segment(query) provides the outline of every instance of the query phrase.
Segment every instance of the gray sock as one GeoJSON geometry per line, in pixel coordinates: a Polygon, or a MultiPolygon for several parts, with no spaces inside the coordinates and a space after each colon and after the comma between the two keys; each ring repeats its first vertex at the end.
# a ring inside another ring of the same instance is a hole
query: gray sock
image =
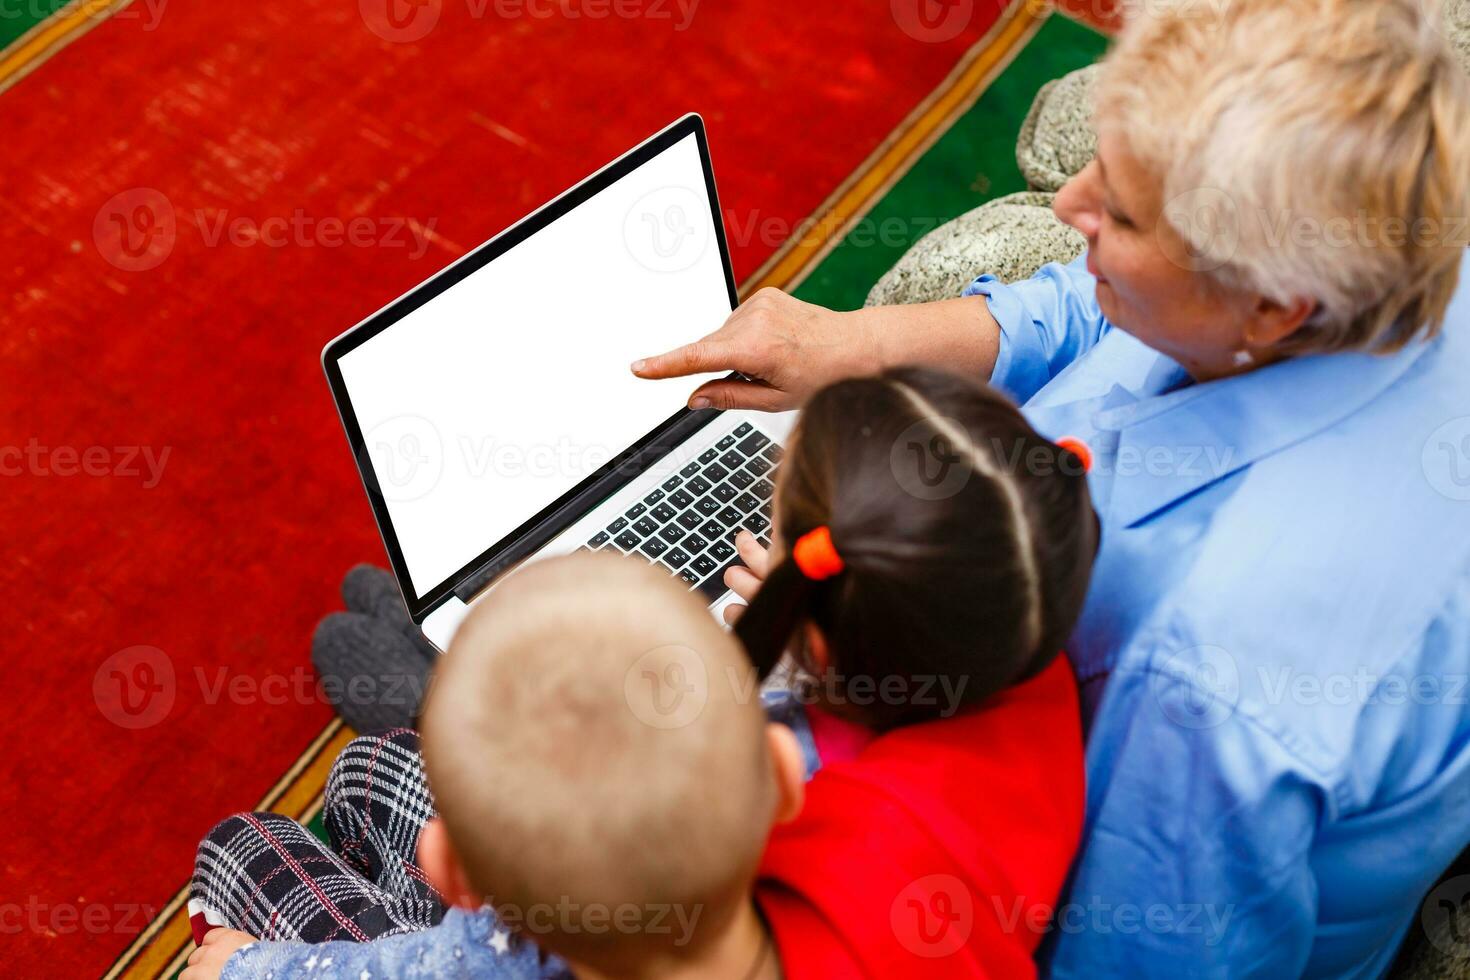
{"type": "Polygon", "coordinates": [[[415,726],[431,672],[431,662],[406,635],[384,621],[357,611],[328,614],[318,625],[312,640],[312,658],[328,698],[344,720],[360,733],[415,726]]]}
{"type": "Polygon", "coordinates": [[[438,653],[408,616],[394,576],[388,570],[368,564],[360,564],[351,568],[343,579],[341,593],[348,610],[372,616],[394,627],[410,639],[424,656],[435,657],[438,653]]]}

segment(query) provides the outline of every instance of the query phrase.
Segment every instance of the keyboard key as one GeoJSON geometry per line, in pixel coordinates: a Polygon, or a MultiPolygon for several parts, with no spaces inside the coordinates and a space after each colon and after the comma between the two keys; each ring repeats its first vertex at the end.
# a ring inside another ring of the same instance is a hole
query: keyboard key
{"type": "Polygon", "coordinates": [[[761,505],[761,501],[757,498],[749,493],[742,493],[733,501],[733,505],[744,512],[749,513],[758,509],[761,505]]]}
{"type": "Polygon", "coordinates": [[[685,537],[681,543],[681,547],[691,554],[696,554],[704,550],[709,545],[707,541],[696,533],[692,533],[685,537]]]}
{"type": "Polygon", "coordinates": [[[728,482],[739,489],[746,489],[757,479],[749,473],[742,469],[734,472],[730,475],[728,482]]]}
{"type": "Polygon", "coordinates": [[[691,567],[702,576],[709,574],[719,568],[719,563],[708,555],[700,555],[693,560],[691,567]]]}
{"type": "Polygon", "coordinates": [[[752,425],[746,421],[740,425],[731,433],[738,438],[746,435],[752,431],[752,425]]]}
{"type": "Polygon", "coordinates": [[[617,534],[628,526],[628,519],[620,517],[606,528],[607,532],[611,534],[617,534]]]}
{"type": "Polygon", "coordinates": [[[736,496],[738,492],[735,487],[728,483],[722,483],[713,490],[711,496],[716,499],[721,503],[728,503],[736,496]]]}
{"type": "Polygon", "coordinates": [[[685,529],[676,523],[667,525],[659,530],[659,536],[670,544],[676,543],[687,533],[685,529]]]}
{"type": "Polygon", "coordinates": [[[747,468],[758,476],[763,476],[773,468],[766,460],[759,456],[756,456],[747,463],[747,468]]]}
{"type": "Polygon", "coordinates": [[[770,438],[763,433],[757,431],[749,435],[738,444],[737,448],[742,455],[749,457],[755,455],[770,444],[770,438]]]}
{"type": "Polygon", "coordinates": [[[601,547],[611,539],[611,535],[606,531],[602,531],[589,540],[588,547],[594,550],[601,547]]]}
{"type": "Polygon", "coordinates": [[[631,530],[627,530],[618,535],[615,539],[615,543],[624,551],[630,551],[638,547],[640,540],[639,536],[631,530]]]}
{"type": "Polygon", "coordinates": [[[712,448],[701,454],[698,458],[698,462],[702,464],[707,464],[718,457],[720,451],[712,448]]]}
{"type": "Polygon", "coordinates": [[[738,559],[721,567],[701,581],[697,590],[711,602],[716,601],[727,592],[727,587],[724,582],[724,569],[730,567],[731,564],[738,564],[738,559]]]}
{"type": "Polygon", "coordinates": [[[758,542],[763,548],[768,549],[771,547],[771,540],[763,534],[758,537],[758,542]]]}
{"type": "Polygon", "coordinates": [[[675,475],[661,485],[665,492],[671,493],[683,483],[683,477],[675,475]]]}
{"type": "Polygon", "coordinates": [[[765,449],[762,456],[773,464],[780,462],[784,454],[783,448],[777,444],[772,444],[765,449]]]}
{"type": "Polygon", "coordinates": [[[690,557],[688,554],[679,548],[675,547],[667,552],[663,557],[664,562],[676,569],[681,568],[689,561],[690,557]]]}
{"type": "Polygon", "coordinates": [[[677,512],[667,503],[661,503],[651,511],[651,515],[660,523],[665,523],[674,518],[677,512]]]}
{"type": "Polygon", "coordinates": [[[658,537],[654,536],[647,539],[643,544],[640,550],[651,558],[657,558],[665,553],[668,549],[669,545],[658,537]]]}
{"type": "Polygon", "coordinates": [[[697,474],[700,468],[700,464],[694,460],[680,470],[680,475],[685,478],[689,478],[697,474]]]}
{"type": "Polygon", "coordinates": [[[633,529],[640,537],[646,537],[655,532],[658,528],[658,524],[648,516],[644,516],[633,524],[633,529]]]}
{"type": "Polygon", "coordinates": [[[745,457],[731,449],[721,456],[719,462],[724,466],[732,470],[739,469],[745,461],[745,457]]]}
{"type": "Polygon", "coordinates": [[[719,540],[709,547],[708,554],[720,562],[725,562],[736,555],[736,549],[728,542],[719,540]]]}
{"type": "Polygon", "coordinates": [[[723,452],[735,444],[737,440],[734,435],[728,435],[718,441],[715,447],[719,452],[723,452]]]}
{"type": "Polygon", "coordinates": [[[703,516],[697,511],[692,509],[686,511],[678,516],[678,523],[688,530],[693,531],[703,522],[703,516]]]}
{"type": "Polygon", "coordinates": [[[682,570],[678,573],[678,577],[688,584],[692,586],[699,582],[699,575],[687,568],[682,570]]]}
{"type": "Polygon", "coordinates": [[[763,479],[758,481],[750,488],[750,492],[761,499],[766,500],[770,498],[774,491],[774,485],[763,479]]]}
{"type": "Polygon", "coordinates": [[[675,508],[681,510],[693,503],[695,498],[686,489],[679,489],[669,497],[669,503],[675,508]]]}
{"type": "Polygon", "coordinates": [[[725,534],[725,527],[716,521],[712,520],[707,522],[699,529],[699,533],[706,538],[717,541],[725,534]]]}
{"type": "Polygon", "coordinates": [[[647,509],[646,505],[639,503],[626,511],[625,516],[630,520],[636,519],[645,513],[647,509]]]}
{"type": "Polygon", "coordinates": [[[696,496],[706,493],[711,488],[711,483],[700,475],[688,481],[685,486],[685,489],[696,496]]]}
{"type": "Polygon", "coordinates": [[[698,501],[694,506],[694,510],[706,517],[711,517],[719,511],[721,505],[724,501],[718,500],[711,496],[706,496],[698,501]]]}
{"type": "Polygon", "coordinates": [[[727,527],[734,527],[739,524],[743,516],[742,513],[733,507],[727,506],[716,515],[716,518],[727,527]]]}
{"type": "Polygon", "coordinates": [[[727,476],[729,471],[717,463],[712,463],[703,470],[703,476],[712,482],[718,482],[722,480],[727,476]]]}
{"type": "Polygon", "coordinates": [[[759,535],[767,529],[770,525],[770,521],[762,515],[758,513],[753,513],[746,516],[743,522],[744,529],[748,530],[757,535],[759,535]]]}
{"type": "Polygon", "coordinates": [[[665,492],[661,489],[656,489],[642,499],[646,505],[652,506],[662,500],[665,496],[665,492]]]}

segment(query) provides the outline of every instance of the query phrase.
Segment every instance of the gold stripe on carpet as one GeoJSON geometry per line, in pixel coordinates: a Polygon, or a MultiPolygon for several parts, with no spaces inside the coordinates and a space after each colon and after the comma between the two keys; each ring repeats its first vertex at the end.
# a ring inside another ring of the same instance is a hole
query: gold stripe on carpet
{"type": "Polygon", "coordinates": [[[73,0],[33,26],[0,54],[0,92],[3,92],[37,68],[53,55],[129,5],[132,0],[73,0]]]}
{"type": "Polygon", "coordinates": [[[804,233],[790,237],[739,289],[742,299],[767,285],[789,291],[795,289],[840,242],[847,231],[874,207],[891,188],[979,98],[1052,13],[1051,5],[1043,0],[1019,0],[1003,12],[1000,20],[971,48],[941,84],[914,110],[799,228],[804,233]]]}

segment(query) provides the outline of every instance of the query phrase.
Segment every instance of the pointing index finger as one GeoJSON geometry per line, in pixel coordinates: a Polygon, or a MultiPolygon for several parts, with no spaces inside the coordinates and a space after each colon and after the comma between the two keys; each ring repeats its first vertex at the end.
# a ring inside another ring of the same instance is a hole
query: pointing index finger
{"type": "Polygon", "coordinates": [[[735,370],[732,354],[723,344],[706,339],[685,345],[663,354],[635,361],[630,367],[633,373],[642,378],[653,380],[680,377],[696,374],[735,370]]]}

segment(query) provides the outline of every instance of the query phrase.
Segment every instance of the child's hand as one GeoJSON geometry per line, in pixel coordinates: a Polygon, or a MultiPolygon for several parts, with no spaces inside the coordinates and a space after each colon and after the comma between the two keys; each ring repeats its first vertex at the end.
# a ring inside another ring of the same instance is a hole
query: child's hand
{"type": "MultiPolygon", "coordinates": [[[[725,585],[732,590],[746,603],[750,602],[760,587],[767,573],[769,559],[768,550],[760,545],[754,535],[742,529],[736,537],[735,544],[744,566],[732,566],[724,572],[725,585]]],[[[723,614],[726,624],[733,624],[746,607],[742,604],[732,603],[725,607],[723,614]]]]}
{"type": "Polygon", "coordinates": [[[216,928],[205,934],[201,945],[190,955],[187,966],[179,980],[218,980],[226,962],[232,954],[244,946],[258,941],[255,937],[240,931],[216,928]]]}

